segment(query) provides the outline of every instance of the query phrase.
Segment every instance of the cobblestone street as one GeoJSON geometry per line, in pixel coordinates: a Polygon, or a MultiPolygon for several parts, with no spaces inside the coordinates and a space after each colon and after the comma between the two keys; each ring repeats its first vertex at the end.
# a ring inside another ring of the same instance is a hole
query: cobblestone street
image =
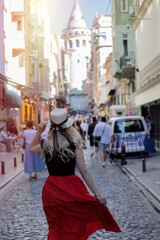
{"type": "MultiPolygon", "coordinates": [[[[94,157],[90,160],[90,152],[85,149],[85,157],[87,165],[93,177],[96,184],[101,192],[107,197],[109,209],[122,230],[120,234],[109,232],[102,230],[98,231],[88,238],[91,240],[95,239],[99,240],[103,239],[108,240],[160,240],[160,215],[154,210],[136,187],[132,183],[121,171],[119,167],[113,163],[112,165],[108,160],[106,168],[102,168],[99,159],[94,157]]],[[[23,173],[19,176],[1,191],[0,200],[0,240],[46,240],[48,229],[45,216],[42,208],[41,195],[43,185],[48,174],[46,170],[40,175],[38,180],[29,181],[27,175],[23,173]]]]}

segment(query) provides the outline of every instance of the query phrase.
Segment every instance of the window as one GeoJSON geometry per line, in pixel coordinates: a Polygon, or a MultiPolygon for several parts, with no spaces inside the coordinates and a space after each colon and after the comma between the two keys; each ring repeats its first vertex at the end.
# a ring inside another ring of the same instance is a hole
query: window
{"type": "Polygon", "coordinates": [[[123,94],[121,94],[121,102],[122,106],[124,103],[123,98],[123,94]]]}
{"type": "Polygon", "coordinates": [[[65,42],[65,50],[67,50],[67,42],[65,42]]]}
{"type": "Polygon", "coordinates": [[[123,56],[128,56],[128,35],[127,34],[123,34],[123,56]]]}
{"type": "Polygon", "coordinates": [[[23,19],[17,21],[17,31],[22,31],[23,29],[22,20],[23,19]]]}
{"type": "Polygon", "coordinates": [[[135,132],[139,132],[144,131],[144,127],[142,121],[138,119],[134,120],[124,120],[116,121],[115,123],[115,127],[114,132],[117,133],[124,133],[135,132]]]}
{"type": "Polygon", "coordinates": [[[25,55],[26,54],[23,53],[19,54],[19,67],[25,67],[25,55]]]}
{"type": "Polygon", "coordinates": [[[32,76],[34,76],[35,72],[35,65],[36,64],[32,63],[32,76]]]}
{"type": "Polygon", "coordinates": [[[71,40],[69,40],[69,47],[72,48],[73,46],[73,44],[71,40]]]}
{"type": "Polygon", "coordinates": [[[82,45],[83,46],[85,47],[86,46],[86,42],[87,41],[83,40],[82,45]]]}
{"type": "Polygon", "coordinates": [[[80,46],[79,41],[80,40],[76,40],[76,47],[79,47],[80,46]]]}
{"type": "Polygon", "coordinates": [[[78,63],[81,61],[78,59],[77,62],[78,63]]]}
{"type": "Polygon", "coordinates": [[[121,12],[128,12],[128,0],[121,0],[121,12]]]}

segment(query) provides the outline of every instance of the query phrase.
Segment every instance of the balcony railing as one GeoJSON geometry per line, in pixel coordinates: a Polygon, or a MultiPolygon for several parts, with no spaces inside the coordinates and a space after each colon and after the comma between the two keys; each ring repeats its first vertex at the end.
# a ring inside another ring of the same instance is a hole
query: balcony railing
{"type": "Polygon", "coordinates": [[[123,56],[120,58],[120,67],[121,69],[129,63],[134,64],[135,64],[135,58],[134,51],[129,51],[128,54],[129,55],[123,56]]]}

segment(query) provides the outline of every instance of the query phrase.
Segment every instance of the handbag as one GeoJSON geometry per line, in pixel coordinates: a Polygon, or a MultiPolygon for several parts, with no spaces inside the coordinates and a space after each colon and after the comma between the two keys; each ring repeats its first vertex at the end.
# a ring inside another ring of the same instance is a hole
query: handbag
{"type": "Polygon", "coordinates": [[[96,136],[95,139],[97,141],[101,141],[101,137],[103,136],[104,130],[106,126],[106,123],[103,129],[102,134],[101,136],[96,136]]]}
{"type": "Polygon", "coordinates": [[[96,141],[100,141],[101,140],[101,136],[96,136],[95,139],[96,141]]]}

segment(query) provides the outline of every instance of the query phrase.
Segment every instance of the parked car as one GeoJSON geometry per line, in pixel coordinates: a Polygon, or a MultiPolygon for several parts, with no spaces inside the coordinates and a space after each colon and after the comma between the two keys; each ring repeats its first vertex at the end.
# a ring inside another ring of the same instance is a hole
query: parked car
{"type": "Polygon", "coordinates": [[[110,118],[109,123],[111,126],[113,130],[114,136],[114,143],[112,147],[111,151],[117,154],[118,155],[122,154],[121,153],[122,146],[125,146],[125,150],[126,154],[144,153],[145,152],[145,148],[144,143],[145,138],[149,137],[149,131],[146,122],[142,116],[135,116],[129,115],[131,116],[122,116],[110,118]]]}

